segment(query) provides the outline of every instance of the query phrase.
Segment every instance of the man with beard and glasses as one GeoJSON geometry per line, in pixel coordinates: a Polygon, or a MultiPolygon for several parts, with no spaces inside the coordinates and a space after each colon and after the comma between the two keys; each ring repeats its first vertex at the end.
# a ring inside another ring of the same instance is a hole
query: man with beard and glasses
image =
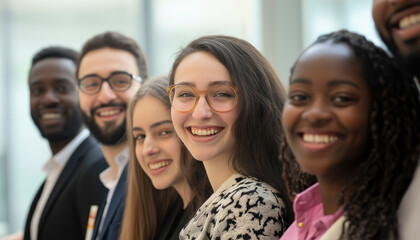
{"type": "Polygon", "coordinates": [[[98,174],[107,166],[100,148],[96,141],[84,127],[78,104],[78,95],[76,75],[76,68],[78,53],[71,49],[59,47],[51,47],[40,50],[33,58],[29,75],[30,103],[31,116],[43,138],[47,139],[53,156],[43,165],[43,170],[46,174],[46,179],[38,191],[31,205],[25,226],[24,239],[41,240],[72,239],[84,239],[91,207],[99,204],[102,199],[106,194],[106,190],[99,181],[98,174]]]}
{"type": "Polygon", "coordinates": [[[80,107],[85,123],[99,142],[109,167],[99,175],[103,184],[109,191],[98,211],[94,226],[92,239],[118,239],[124,208],[126,191],[127,165],[129,157],[128,144],[126,133],[126,109],[130,100],[140,88],[142,82],[148,78],[148,67],[146,57],[138,45],[134,40],[116,32],[106,32],[93,37],[87,41],[82,49],[78,64],[77,73],[79,84],[79,93],[80,107]]]}
{"type": "MultiPolygon", "coordinates": [[[[393,55],[399,64],[405,69],[407,73],[413,75],[413,79],[419,89],[420,71],[420,0],[373,0],[373,6],[372,13],[376,28],[381,38],[393,55]]],[[[420,233],[419,221],[420,219],[420,167],[418,164],[412,175],[411,183],[404,195],[401,201],[398,214],[399,222],[399,226],[401,239],[419,239],[420,233]]]]}

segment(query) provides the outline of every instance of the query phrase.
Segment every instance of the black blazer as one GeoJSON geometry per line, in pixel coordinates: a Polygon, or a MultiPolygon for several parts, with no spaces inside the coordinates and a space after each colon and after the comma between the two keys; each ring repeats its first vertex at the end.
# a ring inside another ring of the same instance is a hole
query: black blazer
{"type": "MultiPolygon", "coordinates": [[[[59,177],[47,201],[39,221],[38,236],[38,240],[73,240],[84,239],[91,205],[99,205],[102,199],[106,196],[107,190],[100,181],[99,174],[108,166],[104,158],[101,150],[97,142],[90,136],[79,145],[66,164],[59,177]]],[[[25,225],[24,240],[30,240],[30,227],[33,214],[45,183],[45,180],[37,193],[31,205],[25,225]]]]}
{"type": "MultiPolygon", "coordinates": [[[[119,239],[120,230],[124,211],[125,203],[127,188],[127,165],[123,171],[119,179],[110,202],[99,237],[98,240],[115,240],[119,239]]],[[[105,196],[96,216],[95,223],[92,236],[92,240],[96,240],[98,236],[98,232],[103,213],[106,203],[106,198],[105,196]]]]}

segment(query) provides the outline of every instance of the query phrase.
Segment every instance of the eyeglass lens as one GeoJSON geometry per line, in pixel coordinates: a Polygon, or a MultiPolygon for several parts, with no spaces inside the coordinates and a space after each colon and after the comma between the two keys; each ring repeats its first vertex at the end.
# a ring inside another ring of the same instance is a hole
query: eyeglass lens
{"type": "Polygon", "coordinates": [[[105,79],[101,79],[100,77],[96,76],[91,76],[84,78],[81,82],[81,88],[87,93],[94,93],[98,92],[101,87],[103,81],[108,81],[108,82],[113,90],[118,91],[123,91],[129,88],[131,83],[132,77],[130,74],[121,73],[117,73],[110,76],[109,78],[105,79]]]}
{"type": "MultiPolygon", "coordinates": [[[[237,100],[237,95],[235,90],[232,86],[225,84],[218,84],[210,87],[206,92],[206,99],[211,108],[217,111],[228,111],[232,109],[235,105],[237,100]]],[[[182,85],[177,85],[172,90],[172,103],[175,109],[179,111],[189,111],[194,108],[199,97],[200,97],[197,90],[194,87],[182,85]]]]}

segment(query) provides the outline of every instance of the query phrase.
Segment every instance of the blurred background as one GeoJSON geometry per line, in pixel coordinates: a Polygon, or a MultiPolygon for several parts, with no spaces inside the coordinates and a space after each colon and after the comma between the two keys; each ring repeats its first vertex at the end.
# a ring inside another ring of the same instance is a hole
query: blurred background
{"type": "Polygon", "coordinates": [[[23,229],[26,216],[31,200],[45,177],[41,168],[51,155],[47,142],[41,137],[30,116],[27,80],[31,59],[35,52],[46,46],[57,45],[65,46],[80,50],[85,41],[96,34],[109,30],[118,31],[137,40],[148,56],[152,76],[168,72],[176,54],[181,48],[197,37],[210,34],[222,34],[235,36],[249,41],[266,56],[275,68],[283,83],[287,84],[290,68],[300,52],[321,34],[345,28],[360,33],[381,46],[371,18],[371,9],[372,1],[364,0],[62,0],[58,1],[44,0],[0,0],[0,236],[23,229]]]}

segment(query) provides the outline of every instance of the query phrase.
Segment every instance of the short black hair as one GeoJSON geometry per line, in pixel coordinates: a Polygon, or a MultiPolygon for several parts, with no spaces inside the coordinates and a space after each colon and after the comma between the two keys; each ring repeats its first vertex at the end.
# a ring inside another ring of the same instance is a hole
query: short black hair
{"type": "Polygon", "coordinates": [[[76,66],[79,57],[79,53],[76,51],[70,48],[57,46],[53,46],[51,47],[47,47],[42,49],[38,52],[35,55],[32,59],[31,68],[38,62],[45,59],[50,58],[63,58],[71,60],[76,66]]]}

